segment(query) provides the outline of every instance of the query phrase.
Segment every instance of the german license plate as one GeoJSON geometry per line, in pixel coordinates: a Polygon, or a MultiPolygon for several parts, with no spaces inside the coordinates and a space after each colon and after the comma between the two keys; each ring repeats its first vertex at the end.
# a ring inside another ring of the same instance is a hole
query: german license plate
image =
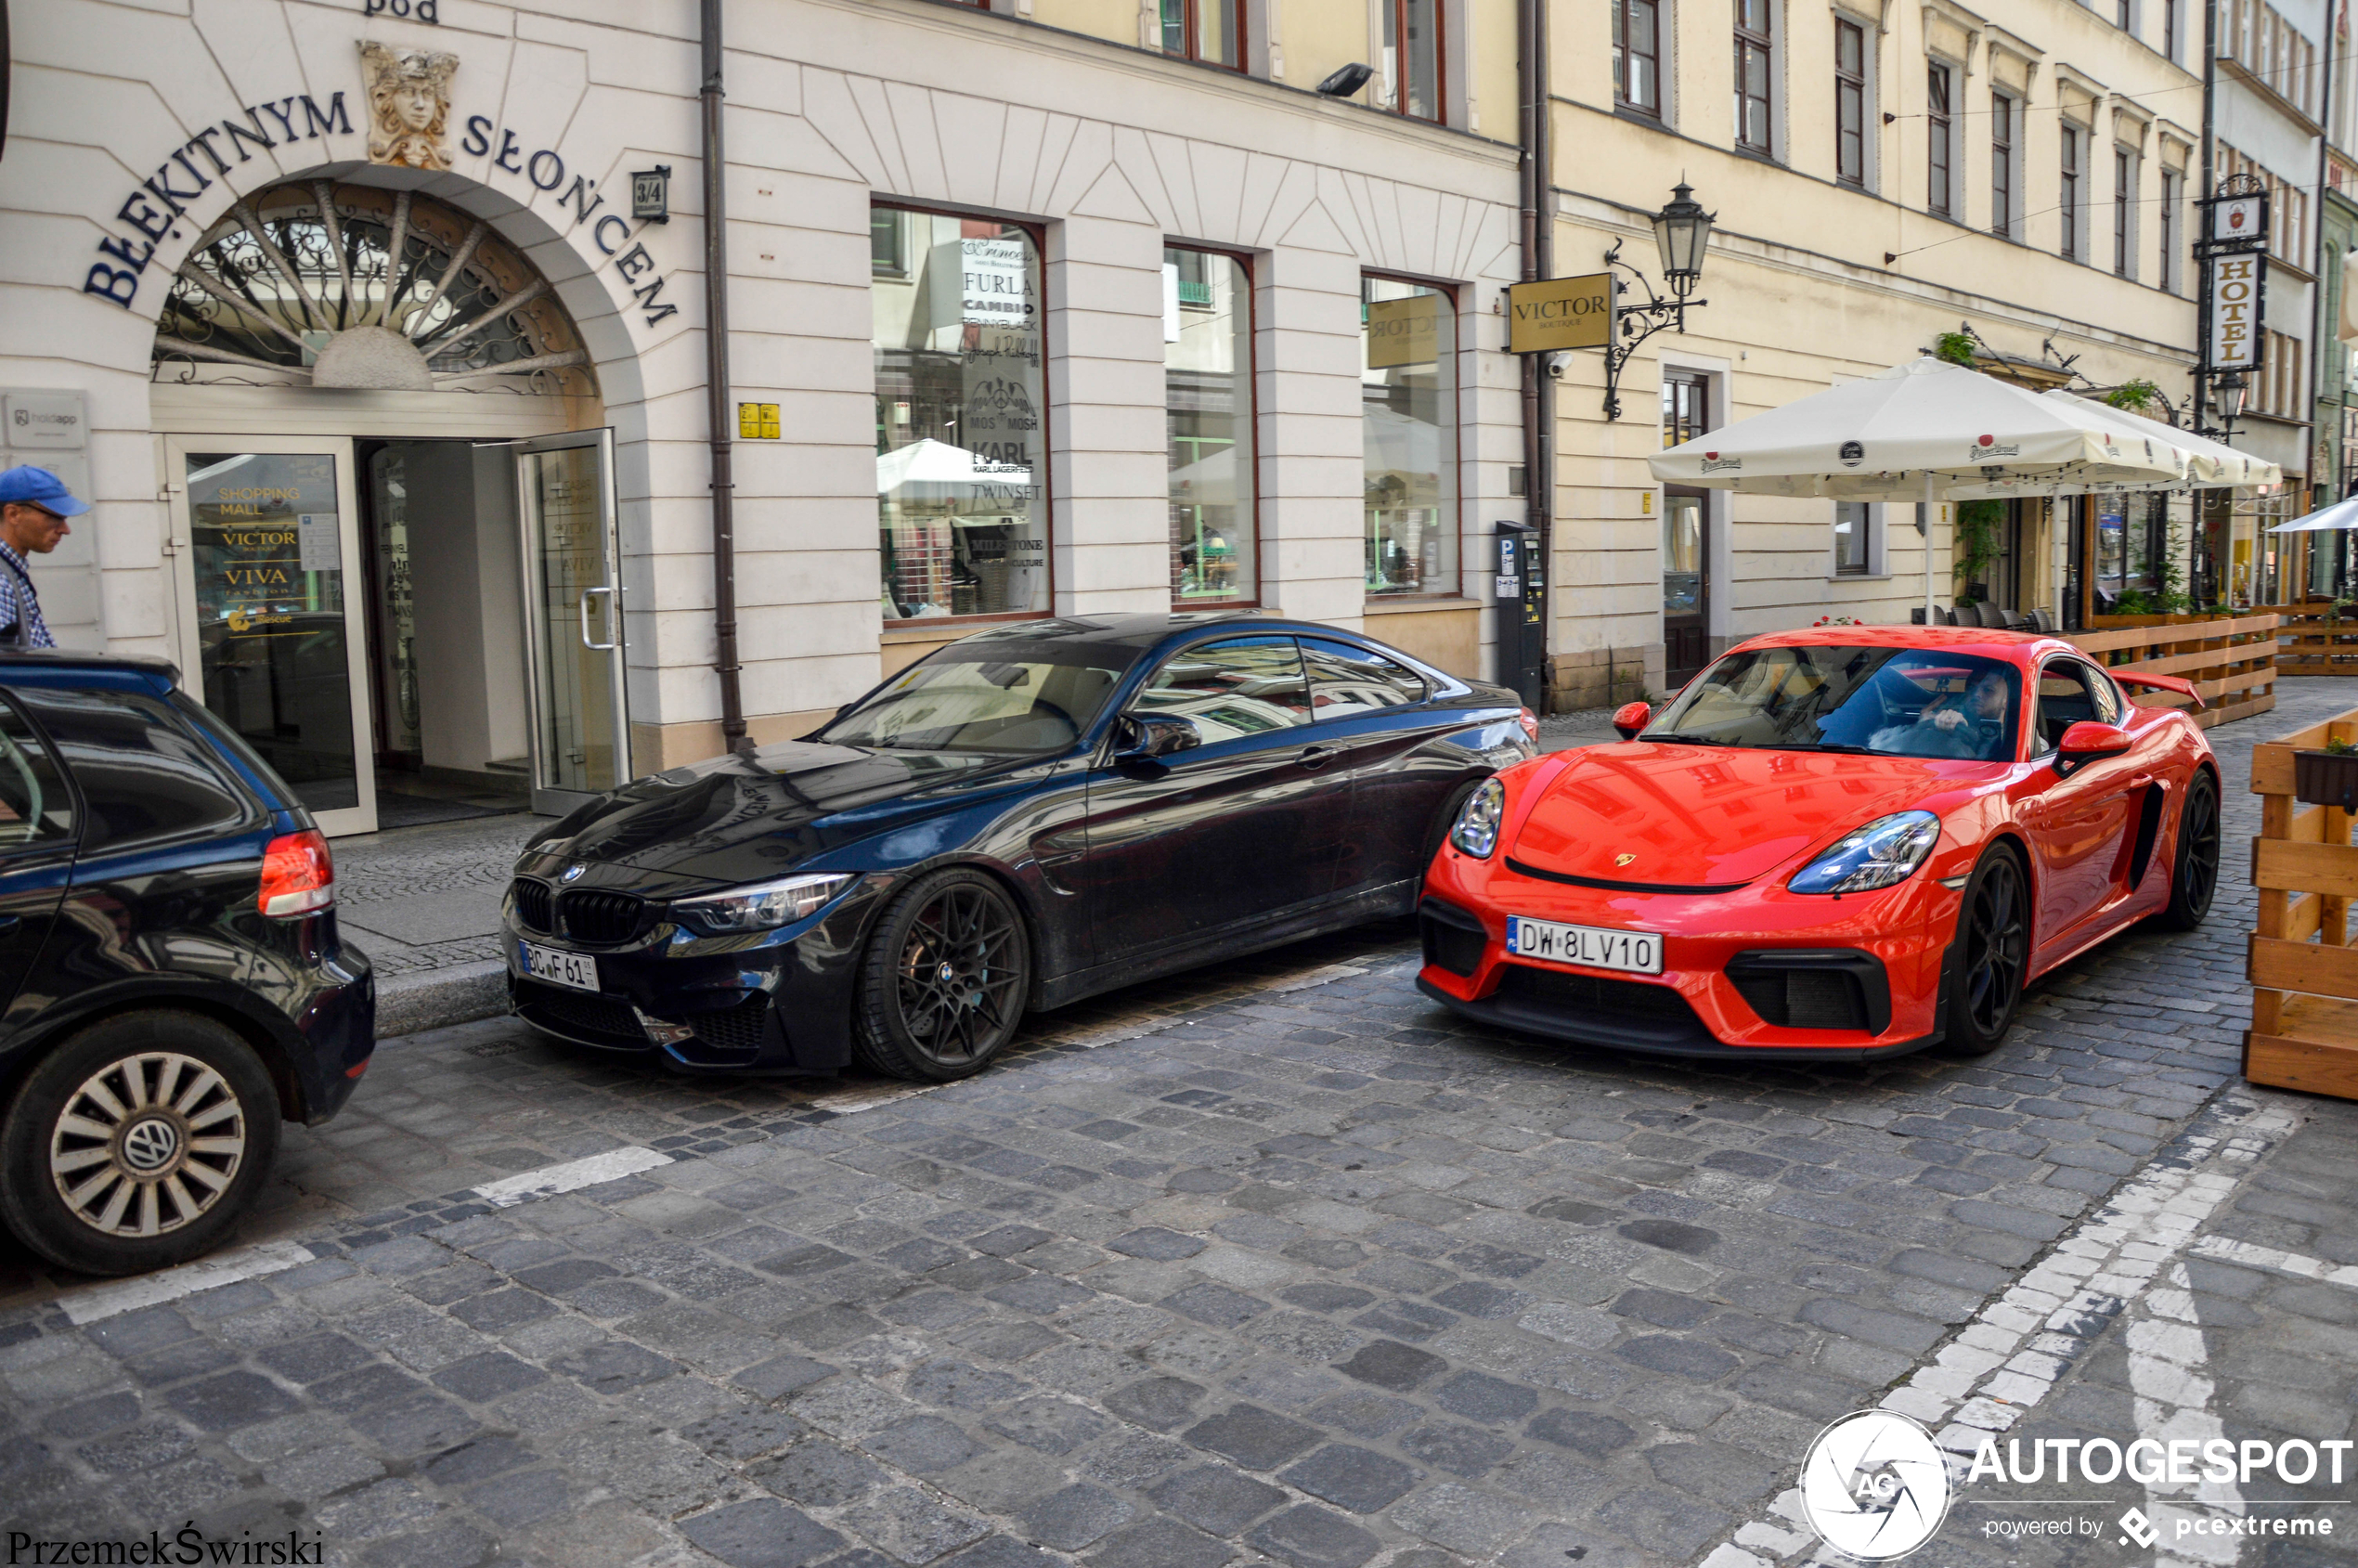
{"type": "Polygon", "coordinates": [[[1663,970],[1663,938],[1657,933],[1600,928],[1510,916],[1507,927],[1507,950],[1510,954],[1556,962],[1658,976],[1663,970]]]}
{"type": "Polygon", "coordinates": [[[592,956],[519,940],[520,967],[525,975],[534,979],[576,990],[594,992],[600,990],[595,960],[592,956]]]}

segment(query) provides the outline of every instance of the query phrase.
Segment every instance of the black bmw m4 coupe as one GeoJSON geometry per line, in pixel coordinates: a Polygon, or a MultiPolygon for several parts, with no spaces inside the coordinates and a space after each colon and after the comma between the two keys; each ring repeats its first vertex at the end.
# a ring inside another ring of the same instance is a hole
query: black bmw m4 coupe
{"type": "Polygon", "coordinates": [[[1509,691],[1458,680],[1354,632],[1246,613],[1062,619],[997,628],[948,645],[887,680],[809,737],[646,777],[553,823],[521,854],[505,905],[514,1012],[538,1029],[578,1044],[648,1054],[683,1069],[831,1072],[855,1058],[895,1076],[947,1081],[977,1071],[1011,1040],[1026,1012],[1413,908],[1422,871],[1467,793],[1494,771],[1535,754],[1535,721],[1509,691]]]}

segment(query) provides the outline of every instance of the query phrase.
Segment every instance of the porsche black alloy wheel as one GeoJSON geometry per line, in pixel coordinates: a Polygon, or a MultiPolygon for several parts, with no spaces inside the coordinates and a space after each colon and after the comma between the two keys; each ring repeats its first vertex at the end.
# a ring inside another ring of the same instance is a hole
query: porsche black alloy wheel
{"type": "Polygon", "coordinates": [[[123,1014],[93,1025],[47,1054],[30,1072],[0,1123],[0,1212],[31,1249],[61,1266],[97,1276],[130,1274],[186,1262],[219,1244],[267,1176],[278,1143],[281,1110],[267,1071],[246,1041],[211,1018],[180,1011],[123,1014]]]}
{"type": "Polygon", "coordinates": [[[1977,1057],[1997,1049],[2014,1020],[2027,972],[2030,927],[2027,883],[2014,850],[2002,844],[1986,851],[1964,891],[1953,949],[1945,1045],[1953,1054],[1977,1057]]]}
{"type": "Polygon", "coordinates": [[[2204,922],[2217,886],[2222,845],[2222,820],[2217,787],[2209,772],[2198,770],[2190,781],[2181,811],[2169,905],[2156,916],[2156,924],[2170,929],[2193,931],[2204,922]]]}
{"type": "Polygon", "coordinates": [[[854,1040],[863,1059],[879,1070],[903,1078],[947,1081],[975,1073],[1009,1043],[1020,1023],[1031,980],[1028,930],[1009,897],[995,881],[981,873],[953,868],[919,879],[892,900],[871,939],[856,1008],[854,1040]]]}

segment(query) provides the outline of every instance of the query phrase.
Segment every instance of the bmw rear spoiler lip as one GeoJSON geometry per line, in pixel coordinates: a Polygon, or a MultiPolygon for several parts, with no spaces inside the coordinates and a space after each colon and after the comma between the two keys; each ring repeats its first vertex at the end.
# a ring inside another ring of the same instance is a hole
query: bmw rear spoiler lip
{"type": "Polygon", "coordinates": [[[2180,677],[2152,674],[2136,674],[2107,670],[2107,674],[2119,685],[2140,687],[2173,692],[2189,697],[2196,709],[2207,707],[2205,700],[2191,681],[2180,677]]]}

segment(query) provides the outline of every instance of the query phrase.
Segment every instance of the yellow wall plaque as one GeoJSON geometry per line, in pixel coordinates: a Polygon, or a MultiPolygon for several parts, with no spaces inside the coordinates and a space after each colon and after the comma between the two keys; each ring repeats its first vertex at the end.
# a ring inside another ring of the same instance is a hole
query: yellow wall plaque
{"type": "Polygon", "coordinates": [[[1611,341],[1613,317],[1612,274],[1602,273],[1574,278],[1548,279],[1513,285],[1509,289],[1509,352],[1520,354],[1603,346],[1611,341]]]}

